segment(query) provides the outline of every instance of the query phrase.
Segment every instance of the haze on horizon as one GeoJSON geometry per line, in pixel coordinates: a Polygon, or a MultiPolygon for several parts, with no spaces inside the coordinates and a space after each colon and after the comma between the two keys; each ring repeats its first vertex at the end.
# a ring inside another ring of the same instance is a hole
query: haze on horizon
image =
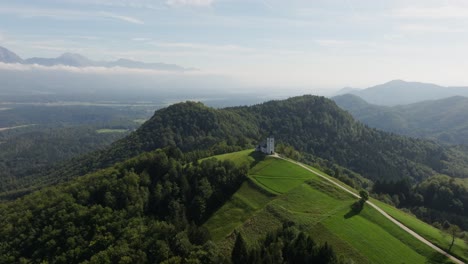
{"type": "Polygon", "coordinates": [[[347,86],[364,88],[394,79],[435,83],[448,86],[468,85],[465,71],[468,67],[468,2],[458,0],[438,1],[418,0],[414,1],[328,0],[311,1],[301,0],[286,1],[272,0],[77,0],[2,1],[0,7],[0,44],[24,58],[33,57],[56,57],[66,52],[78,53],[94,60],[112,60],[123,58],[147,62],[164,62],[199,69],[198,76],[221,76],[247,87],[268,87],[293,88],[299,91],[314,88],[332,91],[347,86]]]}

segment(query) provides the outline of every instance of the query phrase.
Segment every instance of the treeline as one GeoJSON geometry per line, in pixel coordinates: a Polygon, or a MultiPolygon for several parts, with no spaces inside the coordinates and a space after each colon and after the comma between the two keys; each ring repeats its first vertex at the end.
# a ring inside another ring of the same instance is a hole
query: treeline
{"type": "Polygon", "coordinates": [[[184,154],[174,149],[166,149],[143,154],[125,162],[58,186],[46,188],[12,202],[0,204],[0,263],[40,263],[45,261],[55,263],[221,263],[226,257],[221,255],[215,245],[209,241],[209,232],[200,225],[208,216],[228,199],[238,188],[248,173],[248,166],[236,166],[232,162],[209,159],[196,164],[184,163],[184,154]]]}
{"type": "Polygon", "coordinates": [[[249,247],[241,233],[237,234],[231,257],[233,264],[254,264],[258,263],[273,264],[277,264],[292,263],[296,264],[307,263],[346,263],[337,257],[333,248],[326,243],[322,244],[317,244],[312,237],[296,228],[293,223],[284,223],[282,228],[274,232],[270,232],[256,245],[249,247]]]}

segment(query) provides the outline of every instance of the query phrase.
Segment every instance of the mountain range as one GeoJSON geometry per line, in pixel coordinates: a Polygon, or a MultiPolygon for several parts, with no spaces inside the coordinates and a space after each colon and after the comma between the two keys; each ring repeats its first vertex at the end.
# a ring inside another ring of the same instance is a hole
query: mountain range
{"type": "Polygon", "coordinates": [[[349,94],[333,97],[333,100],[343,109],[348,111],[358,120],[372,127],[390,132],[408,136],[428,138],[451,144],[461,144],[468,145],[468,117],[466,114],[468,111],[468,98],[460,96],[455,96],[437,100],[431,100],[405,105],[391,106],[382,106],[368,103],[363,99],[355,95],[349,94]]]}
{"type": "Polygon", "coordinates": [[[409,82],[401,80],[393,80],[389,82],[364,89],[361,90],[349,88],[345,88],[339,91],[336,95],[341,95],[347,93],[356,95],[365,100],[366,102],[377,105],[392,106],[409,104],[429,100],[435,100],[455,96],[468,96],[468,87],[447,87],[434,84],[417,82],[409,82]]]}
{"type": "Polygon", "coordinates": [[[109,68],[114,67],[121,67],[137,69],[147,69],[167,71],[174,71],[178,72],[196,70],[192,68],[185,68],[176,64],[158,63],[148,63],[126,59],[119,59],[115,61],[95,61],[76,53],[65,53],[55,58],[46,58],[36,57],[23,59],[13,52],[5,48],[0,46],[0,62],[7,63],[30,64],[35,64],[45,66],[53,66],[60,65],[76,67],[105,67],[109,68]]]}

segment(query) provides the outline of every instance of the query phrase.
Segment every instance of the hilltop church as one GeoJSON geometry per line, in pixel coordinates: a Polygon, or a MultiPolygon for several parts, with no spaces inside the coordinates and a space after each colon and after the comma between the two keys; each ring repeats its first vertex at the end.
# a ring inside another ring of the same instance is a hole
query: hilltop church
{"type": "Polygon", "coordinates": [[[274,138],[272,137],[268,137],[267,139],[257,146],[256,151],[258,151],[268,155],[274,154],[275,153],[274,146],[274,138]]]}

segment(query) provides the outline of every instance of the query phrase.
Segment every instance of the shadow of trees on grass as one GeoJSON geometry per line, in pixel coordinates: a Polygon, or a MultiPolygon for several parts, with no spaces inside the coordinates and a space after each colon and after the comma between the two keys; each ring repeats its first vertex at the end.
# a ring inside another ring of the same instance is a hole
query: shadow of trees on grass
{"type": "Polygon", "coordinates": [[[354,216],[359,214],[362,210],[365,203],[365,201],[361,199],[357,201],[350,205],[350,211],[347,212],[344,216],[345,219],[348,219],[354,216]]]}
{"type": "Polygon", "coordinates": [[[428,257],[425,263],[430,264],[443,264],[448,263],[446,264],[452,263],[454,262],[450,261],[448,257],[440,253],[436,252],[434,252],[428,257]]]}

